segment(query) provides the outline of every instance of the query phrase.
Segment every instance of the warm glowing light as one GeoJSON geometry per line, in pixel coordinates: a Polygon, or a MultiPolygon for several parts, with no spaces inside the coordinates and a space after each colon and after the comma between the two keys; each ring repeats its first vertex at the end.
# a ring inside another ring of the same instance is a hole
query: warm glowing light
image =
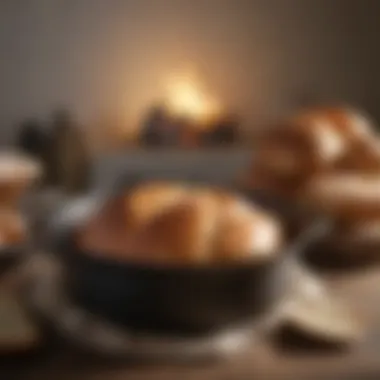
{"type": "Polygon", "coordinates": [[[171,113],[176,116],[186,117],[198,122],[202,122],[216,116],[219,112],[220,107],[218,103],[207,94],[203,90],[194,78],[187,76],[178,76],[170,80],[167,86],[166,106],[171,113]]]}

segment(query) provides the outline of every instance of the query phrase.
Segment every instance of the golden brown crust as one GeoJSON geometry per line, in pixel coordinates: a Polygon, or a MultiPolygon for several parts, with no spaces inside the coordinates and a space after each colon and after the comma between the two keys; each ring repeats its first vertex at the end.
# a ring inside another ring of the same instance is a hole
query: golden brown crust
{"type": "Polygon", "coordinates": [[[361,112],[349,107],[335,106],[330,107],[324,107],[309,109],[299,113],[292,119],[295,123],[307,125],[311,126],[314,121],[321,121],[327,123],[348,142],[353,142],[364,141],[373,136],[374,128],[372,121],[365,115],[361,112]]]}
{"type": "Polygon", "coordinates": [[[325,173],[311,179],[305,188],[303,196],[307,202],[319,208],[327,213],[337,219],[355,219],[379,215],[380,211],[380,177],[376,174],[340,173],[325,173]]]}
{"type": "Polygon", "coordinates": [[[212,199],[192,197],[161,214],[154,218],[149,225],[142,233],[138,250],[145,253],[148,257],[171,263],[205,263],[210,261],[213,237],[216,230],[217,214],[218,209],[216,204],[212,199]]]}
{"type": "Polygon", "coordinates": [[[243,260],[249,258],[260,261],[265,260],[274,255],[278,252],[283,242],[282,230],[278,222],[275,218],[259,209],[256,209],[251,205],[239,199],[231,199],[224,207],[218,233],[215,240],[215,244],[214,255],[216,255],[216,261],[227,262],[243,260]]]}
{"type": "Polygon", "coordinates": [[[133,229],[141,228],[157,216],[163,213],[171,207],[173,207],[179,203],[188,195],[188,191],[185,186],[163,182],[149,182],[149,183],[138,186],[126,195],[125,200],[125,207],[126,219],[128,222],[128,227],[133,229]]]}
{"type": "Polygon", "coordinates": [[[367,141],[357,143],[347,155],[337,162],[333,170],[337,171],[346,172],[369,173],[373,173],[380,172],[380,142],[379,138],[375,137],[367,141]]]}
{"type": "MultiPolygon", "coordinates": [[[[97,215],[79,234],[78,242],[85,251],[106,255],[111,259],[152,263],[175,264],[203,264],[215,262],[225,262],[255,258],[255,254],[262,259],[268,259],[276,254],[282,242],[281,227],[276,220],[238,197],[221,190],[197,188],[189,189],[174,184],[172,188],[160,188],[160,193],[154,191],[150,192],[152,199],[145,192],[144,196],[149,208],[136,208],[143,217],[133,224],[125,223],[125,208],[120,208],[120,204],[126,200],[121,198],[110,203],[107,209],[97,215]],[[176,201],[167,201],[168,194],[181,195],[176,201]]],[[[158,189],[154,183],[150,189],[158,189]]],[[[127,209],[129,214],[133,207],[127,209]]],[[[140,206],[141,199],[137,199],[140,206]]]]}
{"type": "Polygon", "coordinates": [[[375,175],[380,172],[380,141],[375,134],[373,124],[369,119],[357,111],[346,107],[323,107],[303,110],[287,120],[277,128],[265,133],[258,146],[257,151],[244,181],[244,187],[251,190],[258,189],[268,190],[275,194],[303,201],[303,197],[314,206],[319,207],[337,217],[342,213],[347,214],[353,214],[360,213],[363,205],[369,210],[369,206],[374,204],[378,208],[375,194],[368,196],[369,189],[377,186],[375,178],[361,177],[371,174],[375,175]],[[348,189],[343,189],[342,197],[335,193],[338,183],[343,181],[354,183],[355,194],[348,189]],[[357,179],[342,178],[338,181],[331,178],[335,174],[355,174],[357,179]],[[325,184],[329,189],[326,194],[325,184]]]}
{"type": "Polygon", "coordinates": [[[290,118],[277,127],[263,134],[257,145],[248,176],[255,177],[259,171],[261,177],[264,172],[268,183],[272,181],[275,187],[278,181],[278,186],[286,188],[291,181],[295,188],[302,186],[307,179],[319,173],[332,170],[336,166],[346,166],[351,159],[350,155],[360,155],[360,146],[364,146],[364,150],[368,151],[366,160],[371,168],[376,165],[372,146],[366,147],[367,141],[371,141],[372,128],[371,123],[349,108],[326,108],[305,110],[290,118]]]}

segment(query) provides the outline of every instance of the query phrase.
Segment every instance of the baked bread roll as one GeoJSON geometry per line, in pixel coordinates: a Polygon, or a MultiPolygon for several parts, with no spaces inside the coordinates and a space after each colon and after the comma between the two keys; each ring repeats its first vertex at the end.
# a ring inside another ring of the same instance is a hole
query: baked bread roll
{"type": "Polygon", "coordinates": [[[304,137],[305,147],[308,151],[304,157],[305,158],[310,157],[316,165],[327,165],[334,161],[345,154],[348,148],[348,144],[344,137],[330,120],[320,117],[311,115],[304,120],[300,118],[293,121],[293,125],[294,133],[298,133],[304,137]]]}
{"type": "Polygon", "coordinates": [[[321,124],[320,130],[318,126],[311,133],[306,127],[299,128],[295,125],[285,127],[281,130],[274,131],[263,140],[261,142],[256,154],[249,169],[249,175],[245,178],[244,188],[253,190],[258,189],[267,190],[285,197],[297,198],[300,190],[304,187],[310,177],[318,173],[326,171],[337,160],[343,156],[344,152],[343,140],[333,132],[328,136],[329,130],[326,129],[327,133],[323,137],[324,131],[319,138],[318,131],[323,131],[324,126],[321,124]],[[330,139],[332,142],[330,146],[330,139]]]}
{"type": "Polygon", "coordinates": [[[282,125],[264,134],[258,145],[253,165],[272,176],[300,181],[300,179],[307,177],[317,172],[325,170],[346,155],[351,146],[351,141],[354,135],[348,122],[344,123],[346,113],[327,110],[311,110],[303,112],[288,120],[282,125]]]}
{"type": "Polygon", "coordinates": [[[279,222],[262,211],[253,207],[243,200],[223,192],[196,189],[187,199],[154,218],[140,236],[137,250],[147,258],[153,258],[158,261],[177,263],[208,263],[215,262],[220,263],[254,259],[260,261],[268,259],[277,253],[283,242],[282,230],[279,222]]]}
{"type": "Polygon", "coordinates": [[[360,245],[365,244],[380,244],[380,213],[379,215],[370,217],[362,217],[351,219],[340,220],[336,223],[333,235],[335,241],[343,243],[358,244],[360,245]]]}
{"type": "Polygon", "coordinates": [[[147,224],[155,217],[163,213],[168,209],[175,206],[186,197],[189,193],[185,186],[178,184],[174,184],[163,182],[152,182],[138,186],[126,195],[125,204],[126,219],[128,224],[128,228],[140,228],[147,224]]]}
{"type": "Polygon", "coordinates": [[[380,139],[376,137],[356,144],[346,156],[339,160],[334,168],[335,171],[351,172],[366,173],[372,173],[380,172],[380,139]]]}
{"type": "Polygon", "coordinates": [[[373,127],[371,121],[359,113],[347,108],[326,108],[305,110],[294,116],[278,127],[264,134],[258,146],[255,161],[258,167],[264,168],[267,172],[286,177],[298,178],[327,168],[347,155],[355,144],[370,141],[373,136],[373,127]]]}
{"type": "Polygon", "coordinates": [[[283,242],[283,232],[279,222],[272,216],[242,200],[235,198],[226,200],[221,216],[220,226],[215,241],[214,253],[215,261],[221,262],[225,261],[230,262],[244,260],[248,258],[259,261],[267,259],[271,257],[278,252],[283,242]]]}
{"type": "Polygon", "coordinates": [[[124,195],[110,200],[81,228],[79,229],[76,237],[76,241],[79,247],[87,253],[92,255],[103,256],[106,252],[107,258],[112,259],[120,260],[127,256],[129,251],[133,253],[134,249],[134,242],[132,234],[128,233],[126,228],[125,201],[124,195]]]}
{"type": "Polygon", "coordinates": [[[84,251],[99,254],[107,254],[112,259],[150,263],[179,264],[200,264],[260,259],[259,260],[269,259],[275,255],[283,242],[282,227],[276,219],[238,197],[223,191],[204,188],[186,188],[176,184],[164,186],[152,183],[144,188],[144,197],[133,198],[127,195],[122,204],[129,206],[120,210],[120,201],[109,204],[107,209],[100,213],[80,232],[78,242],[84,251]],[[124,223],[125,219],[119,217],[126,209],[128,214],[127,219],[132,215],[132,223],[124,223]],[[176,195],[175,200],[168,195],[176,195]],[[113,211],[109,208],[113,204],[113,211]],[[136,205],[132,203],[137,199],[136,205]]]}
{"type": "Polygon", "coordinates": [[[296,179],[297,178],[286,178],[278,176],[273,173],[265,172],[263,168],[256,165],[253,165],[250,169],[249,173],[244,176],[239,182],[239,186],[246,191],[258,191],[268,193],[281,198],[292,200],[297,199],[300,191],[308,180],[308,176],[305,175],[296,179]]]}
{"type": "Polygon", "coordinates": [[[340,269],[360,268],[367,267],[379,262],[380,234],[380,216],[365,217],[361,216],[359,218],[355,217],[347,218],[338,220],[334,225],[332,230],[306,252],[306,261],[314,266],[323,268],[327,267],[331,268],[340,269]]]}
{"type": "Polygon", "coordinates": [[[198,193],[186,199],[153,218],[149,224],[138,237],[137,251],[145,255],[148,260],[162,261],[172,263],[204,263],[209,262],[212,258],[213,239],[218,227],[219,206],[217,198],[212,194],[202,193],[198,193]]]}
{"type": "Polygon", "coordinates": [[[347,142],[352,142],[365,141],[372,138],[374,131],[374,126],[372,121],[367,116],[355,109],[347,107],[336,107],[325,107],[310,109],[301,112],[292,119],[295,124],[307,124],[315,122],[321,122],[329,124],[331,128],[341,135],[347,142]]]}
{"type": "Polygon", "coordinates": [[[310,180],[303,193],[305,201],[317,208],[326,212],[337,219],[354,219],[366,216],[366,217],[379,215],[380,209],[380,176],[375,174],[349,173],[327,173],[316,176],[310,180]]]}

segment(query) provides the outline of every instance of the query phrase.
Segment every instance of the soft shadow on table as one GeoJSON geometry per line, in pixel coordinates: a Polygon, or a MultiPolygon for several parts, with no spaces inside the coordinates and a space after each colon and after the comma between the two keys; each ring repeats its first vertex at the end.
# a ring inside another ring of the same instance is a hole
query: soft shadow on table
{"type": "Polygon", "coordinates": [[[350,349],[349,345],[341,343],[335,343],[313,337],[299,331],[295,328],[288,327],[280,329],[270,336],[269,339],[273,349],[274,350],[284,356],[294,357],[302,359],[302,357],[313,356],[317,355],[321,357],[341,356],[346,354],[350,349]]]}
{"type": "Polygon", "coordinates": [[[70,374],[80,375],[82,373],[86,375],[95,374],[103,372],[123,370],[125,371],[132,370],[160,368],[167,366],[186,369],[195,367],[198,368],[207,367],[219,361],[214,359],[196,360],[176,360],[174,365],[169,360],[165,362],[139,360],[132,358],[120,358],[104,357],[91,353],[87,353],[64,344],[62,341],[56,340],[33,352],[22,354],[0,356],[0,379],[10,380],[10,378],[4,374],[12,375],[11,379],[17,379],[31,372],[36,373],[40,372],[45,373],[49,372],[53,373],[57,370],[66,374],[70,379],[70,374]]]}
{"type": "Polygon", "coordinates": [[[319,242],[310,247],[303,253],[302,258],[303,263],[310,268],[319,273],[333,274],[337,275],[342,274],[346,275],[360,273],[375,267],[380,267],[379,253],[380,247],[378,244],[374,245],[365,245],[357,246],[353,245],[349,246],[343,246],[339,244],[334,245],[328,242],[319,242]]]}

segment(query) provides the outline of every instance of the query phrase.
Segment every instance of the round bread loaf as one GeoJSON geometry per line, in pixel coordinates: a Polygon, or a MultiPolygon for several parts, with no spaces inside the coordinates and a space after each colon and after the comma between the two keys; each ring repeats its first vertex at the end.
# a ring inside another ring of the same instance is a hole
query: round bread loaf
{"type": "Polygon", "coordinates": [[[132,191],[125,196],[123,204],[128,206],[121,211],[127,214],[125,219],[120,217],[120,201],[118,210],[114,204],[113,218],[109,210],[104,210],[82,230],[78,240],[84,251],[102,253],[118,260],[173,264],[191,264],[222,263],[246,260],[268,260],[277,254],[283,242],[283,234],[282,227],[276,219],[262,210],[231,194],[217,189],[199,188],[192,188],[176,184],[152,183],[132,191]]]}
{"type": "Polygon", "coordinates": [[[380,176],[376,174],[360,173],[339,173],[326,173],[313,177],[305,188],[303,195],[305,200],[314,206],[326,212],[337,219],[356,219],[364,216],[379,215],[380,209],[380,176]]]}
{"type": "Polygon", "coordinates": [[[334,239],[338,242],[348,245],[346,243],[360,244],[365,243],[375,244],[379,244],[380,248],[380,214],[368,217],[359,217],[352,219],[345,219],[337,221],[334,230],[334,239]]]}
{"type": "MultiPolygon", "coordinates": [[[[342,107],[311,109],[303,111],[292,117],[276,128],[264,134],[257,148],[257,153],[254,159],[257,166],[264,168],[267,172],[286,177],[298,178],[330,167],[347,155],[356,144],[364,144],[372,139],[374,134],[372,122],[360,113],[351,109],[342,107]]],[[[371,150],[370,146],[367,150],[371,150]]]]}
{"type": "Polygon", "coordinates": [[[350,152],[340,160],[339,160],[334,168],[335,171],[345,172],[372,173],[380,172],[380,140],[378,137],[374,137],[374,138],[359,142],[352,148],[350,152]]]}
{"type": "Polygon", "coordinates": [[[220,226],[215,241],[214,255],[217,261],[237,261],[249,258],[260,261],[267,259],[279,251],[283,241],[282,230],[279,221],[275,218],[241,199],[232,198],[225,202],[220,222],[220,226]]]}
{"type": "Polygon", "coordinates": [[[140,185],[127,194],[125,200],[126,218],[130,229],[143,227],[143,226],[148,224],[153,218],[165,212],[169,208],[174,206],[184,199],[189,194],[188,190],[184,185],[178,184],[174,184],[163,182],[148,182],[148,183],[140,185]]]}
{"type": "Polygon", "coordinates": [[[335,106],[337,107],[326,107],[307,109],[296,115],[292,120],[295,124],[304,125],[311,123],[319,122],[328,123],[331,128],[341,135],[340,136],[348,142],[352,142],[365,141],[372,138],[374,131],[374,126],[372,121],[360,111],[349,107],[335,106]]]}
{"type": "Polygon", "coordinates": [[[218,205],[216,200],[206,194],[200,194],[197,196],[190,196],[181,202],[174,204],[163,212],[155,216],[141,232],[138,237],[136,250],[146,256],[147,260],[154,259],[171,263],[201,263],[210,261],[212,258],[211,251],[213,238],[216,231],[218,219],[218,205]]]}

